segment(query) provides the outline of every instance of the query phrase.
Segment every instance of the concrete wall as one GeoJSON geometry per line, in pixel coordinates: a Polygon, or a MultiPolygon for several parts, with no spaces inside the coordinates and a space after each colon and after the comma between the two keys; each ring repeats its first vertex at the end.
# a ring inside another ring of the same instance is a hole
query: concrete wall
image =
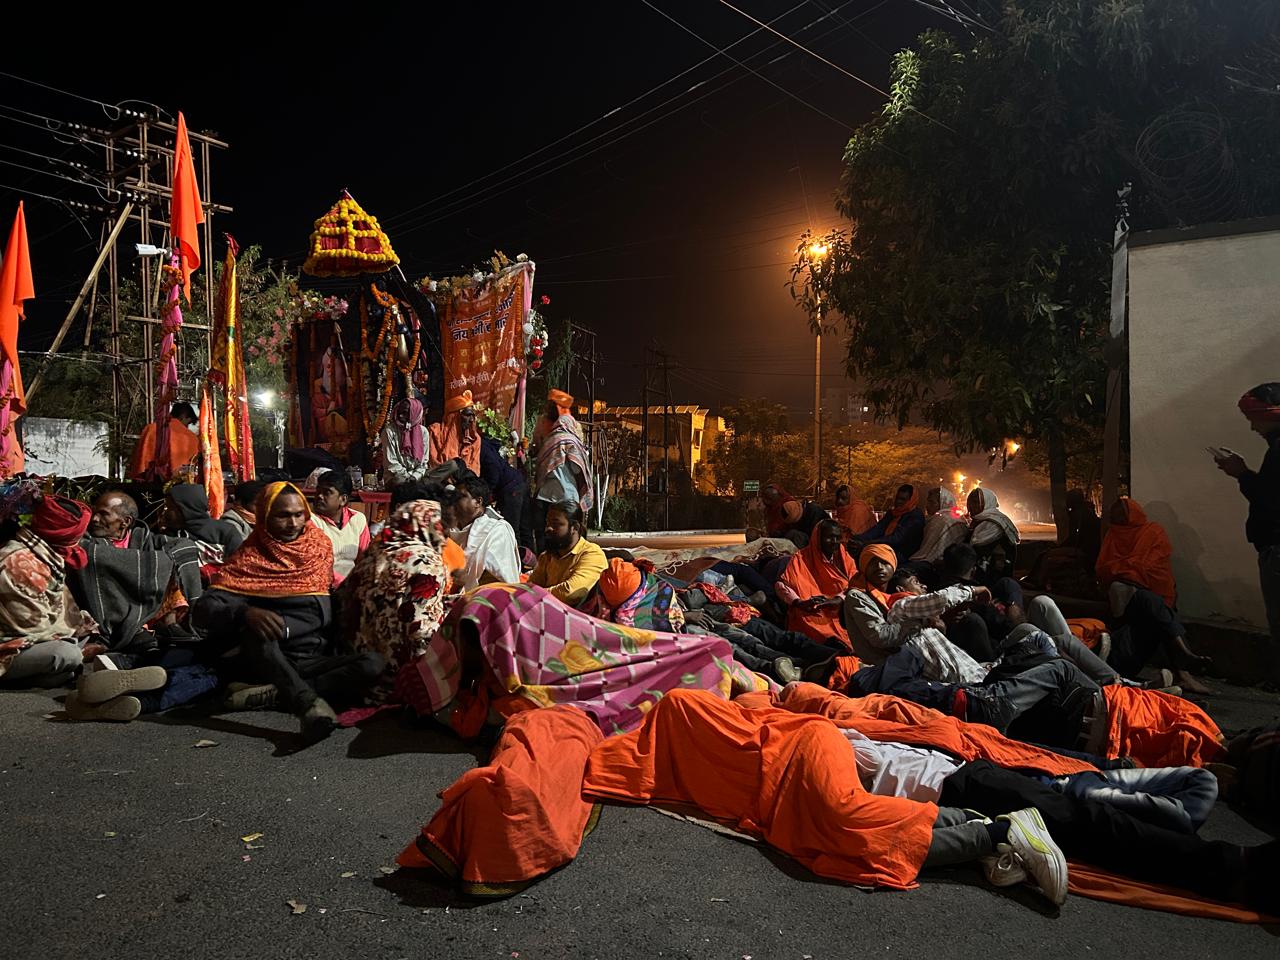
{"type": "Polygon", "coordinates": [[[59,419],[25,417],[22,422],[24,451],[26,455],[26,469],[29,473],[73,477],[108,474],[108,461],[105,449],[108,432],[107,424],[100,422],[88,422],[59,419]]]}
{"type": "Polygon", "coordinates": [[[1235,407],[1240,395],[1259,382],[1280,380],[1280,229],[1199,239],[1171,239],[1130,250],[1130,381],[1132,457],[1132,494],[1167,531],[1172,541],[1181,612],[1187,616],[1237,622],[1265,628],[1266,620],[1258,586],[1256,553],[1243,537],[1247,506],[1235,483],[1217,469],[1205,446],[1226,446],[1240,453],[1253,468],[1259,466],[1264,447],[1235,407]]]}

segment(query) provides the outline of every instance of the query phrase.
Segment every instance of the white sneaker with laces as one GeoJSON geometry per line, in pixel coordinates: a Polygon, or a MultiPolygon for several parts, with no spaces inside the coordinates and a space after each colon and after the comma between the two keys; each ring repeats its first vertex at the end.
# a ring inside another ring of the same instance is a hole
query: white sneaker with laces
{"type": "Polygon", "coordinates": [[[1068,869],[1064,855],[1050,835],[1039,811],[1034,808],[1028,808],[997,817],[1009,823],[1008,844],[1019,865],[1034,881],[1042,893],[1056,905],[1064,904],[1067,896],[1068,869]]]}

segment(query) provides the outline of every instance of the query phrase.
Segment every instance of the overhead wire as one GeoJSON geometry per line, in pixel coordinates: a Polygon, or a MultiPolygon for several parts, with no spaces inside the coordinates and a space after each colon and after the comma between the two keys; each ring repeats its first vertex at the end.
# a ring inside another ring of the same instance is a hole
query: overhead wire
{"type": "MultiPolygon", "coordinates": [[[[383,221],[384,225],[392,224],[422,208],[429,206],[513,167],[520,165],[535,156],[567,140],[624,110],[714,59],[719,54],[712,54],[622,104],[611,109],[599,117],[584,124],[551,142],[485,175],[389,217],[383,221]]],[[[804,5],[808,0],[802,0],[770,22],[777,22],[804,5]]],[[[733,47],[761,31],[757,29],[729,46],[733,47]]]]}
{"type": "MultiPolygon", "coordinates": [[[[752,22],[757,24],[809,55],[856,82],[878,93],[887,99],[892,99],[891,94],[887,91],[831,61],[732,4],[727,0],[719,0],[720,3],[752,22]]],[[[953,128],[911,105],[907,105],[908,109],[925,119],[958,136],[953,128]]]]}
{"type": "MultiPolygon", "coordinates": [[[[533,168],[567,157],[571,158],[557,165],[530,175],[527,171],[522,171],[444,205],[448,209],[431,214],[409,226],[402,224],[396,228],[402,236],[455,215],[475,204],[476,198],[482,198],[482,202],[513,189],[510,184],[521,186],[554,172],[638,133],[671,115],[700,101],[737,81],[733,81],[676,107],[638,127],[620,133],[627,124],[635,123],[677,101],[728,73],[733,72],[734,67],[730,66],[701,82],[624,122],[619,126],[591,138],[552,157],[539,161],[533,168]],[[612,138],[575,158],[570,155],[605,138],[612,138]]],[[[829,12],[798,29],[799,34],[829,17],[829,12]]],[[[889,1],[882,1],[858,16],[863,17],[889,1]]],[[[828,34],[823,33],[817,39],[828,34]]]]}

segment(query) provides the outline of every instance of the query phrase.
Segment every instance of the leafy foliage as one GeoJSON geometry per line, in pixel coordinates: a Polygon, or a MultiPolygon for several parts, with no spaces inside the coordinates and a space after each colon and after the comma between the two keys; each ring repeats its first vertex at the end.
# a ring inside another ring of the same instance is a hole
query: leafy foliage
{"type": "Polygon", "coordinates": [[[1104,415],[1102,347],[1109,315],[1110,246],[1118,187],[1137,180],[1132,222],[1147,228],[1193,216],[1205,197],[1139,159],[1137,144],[1153,125],[1192,108],[1221,116],[1223,169],[1205,174],[1226,216],[1242,216],[1280,208],[1275,158],[1280,149],[1280,99],[1229,83],[1230,66],[1253,46],[1259,24],[1276,25],[1275,6],[1262,0],[1226,3],[1185,0],[1113,0],[1098,5],[1071,0],[1008,0],[994,34],[961,40],[939,31],[928,32],[895,58],[890,99],[880,117],[858,129],[848,143],[837,208],[852,226],[823,239],[827,255],[815,261],[804,238],[793,272],[792,292],[812,319],[841,314],[847,338],[847,372],[863,381],[875,410],[902,425],[915,418],[953,437],[960,448],[991,447],[1010,437],[1044,444],[1057,514],[1064,516],[1067,438],[1096,430],[1104,415]]]}

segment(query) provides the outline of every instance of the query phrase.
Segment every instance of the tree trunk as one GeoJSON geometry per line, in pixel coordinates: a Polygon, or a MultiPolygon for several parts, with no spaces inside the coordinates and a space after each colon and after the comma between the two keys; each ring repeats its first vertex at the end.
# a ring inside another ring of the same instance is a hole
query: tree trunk
{"type": "Polygon", "coordinates": [[[1055,430],[1050,432],[1047,438],[1048,458],[1051,500],[1051,505],[1056,526],[1058,543],[1064,542],[1069,533],[1067,499],[1067,456],[1065,442],[1061,434],[1055,430]]]}

